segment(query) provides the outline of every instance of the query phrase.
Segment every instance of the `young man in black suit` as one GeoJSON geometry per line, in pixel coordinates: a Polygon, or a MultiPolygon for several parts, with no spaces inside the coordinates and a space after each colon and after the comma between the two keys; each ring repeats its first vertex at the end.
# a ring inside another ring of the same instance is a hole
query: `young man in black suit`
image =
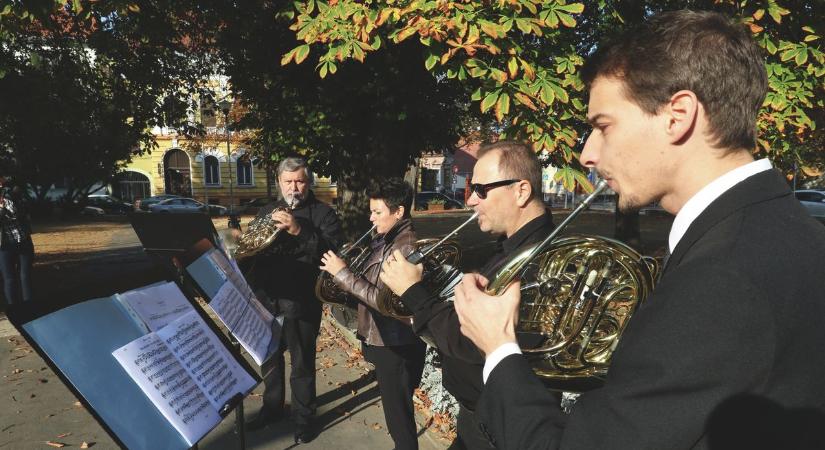
{"type": "Polygon", "coordinates": [[[466,275],[457,290],[456,307],[463,331],[485,354],[485,385],[479,403],[479,421],[497,448],[646,448],[825,448],[820,430],[825,394],[825,352],[813,349],[825,343],[825,300],[825,229],[812,219],[795,199],[784,177],[766,160],[753,161],[757,115],[767,92],[767,76],[761,52],[744,26],[713,12],[676,11],[659,15],[597,51],[584,68],[583,77],[590,91],[588,118],[593,128],[580,157],[582,164],[595,168],[619,195],[619,207],[629,211],[658,200],[664,209],[676,215],[669,239],[671,255],[655,291],[636,312],[614,354],[605,386],[582,395],[570,416],[564,416],[519,353],[514,331],[519,301],[518,282],[496,299],[482,292],[486,280],[478,274],[466,275]],[[808,417],[820,427],[791,433],[801,422],[793,417],[808,417]]]}

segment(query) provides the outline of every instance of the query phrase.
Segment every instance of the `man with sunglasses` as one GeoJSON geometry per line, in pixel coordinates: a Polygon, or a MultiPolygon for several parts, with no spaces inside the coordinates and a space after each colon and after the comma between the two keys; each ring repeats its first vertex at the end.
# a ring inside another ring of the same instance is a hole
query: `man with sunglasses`
{"type": "MultiPolygon", "coordinates": [[[[468,204],[477,211],[480,230],[500,236],[495,253],[479,272],[487,277],[492,277],[509,257],[527,245],[543,240],[554,228],[550,211],[543,204],[541,196],[541,165],[531,147],[520,142],[502,141],[481,148],[475,165],[468,204]]],[[[452,302],[443,302],[421,283],[424,266],[408,263],[400,252],[396,252],[385,262],[380,278],[402,301],[414,314],[414,329],[417,334],[429,337],[435,344],[441,356],[444,387],[458,400],[460,407],[457,423],[458,437],[450,448],[491,448],[487,439],[480,431],[474,416],[474,410],[482,388],[483,355],[471,341],[460,333],[460,326],[452,302]]]]}

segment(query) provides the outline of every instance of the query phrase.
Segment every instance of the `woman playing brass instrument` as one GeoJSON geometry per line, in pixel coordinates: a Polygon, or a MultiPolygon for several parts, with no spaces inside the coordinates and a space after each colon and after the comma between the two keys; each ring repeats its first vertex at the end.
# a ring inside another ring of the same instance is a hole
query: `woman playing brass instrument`
{"type": "Polygon", "coordinates": [[[375,225],[377,234],[370,244],[371,252],[360,273],[354,273],[341,258],[331,251],[323,255],[321,269],[330,273],[339,286],[359,300],[357,335],[362,342],[364,358],[374,364],[378,384],[384,406],[386,424],[397,449],[417,449],[417,431],[414,419],[412,395],[420,380],[424,364],[425,345],[413,332],[409,323],[384,316],[376,311],[376,299],[384,284],[378,278],[383,261],[396,249],[405,255],[412,253],[416,238],[410,219],[410,209],[412,201],[412,188],[400,178],[392,178],[373,185],[368,193],[370,198],[370,221],[375,225]]]}

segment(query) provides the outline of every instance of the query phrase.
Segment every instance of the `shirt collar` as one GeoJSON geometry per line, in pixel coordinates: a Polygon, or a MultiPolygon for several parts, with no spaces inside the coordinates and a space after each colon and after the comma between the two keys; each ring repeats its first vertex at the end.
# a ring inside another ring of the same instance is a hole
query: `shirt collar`
{"type": "Polygon", "coordinates": [[[523,226],[515,233],[501,242],[502,248],[505,254],[510,254],[519,248],[532,234],[541,229],[548,226],[552,226],[552,215],[549,213],[545,213],[535,218],[523,226]]]}
{"type": "Polygon", "coordinates": [[[687,201],[675,217],[669,236],[668,246],[671,254],[691,224],[713,201],[737,184],[758,173],[771,169],[772,165],[768,159],[761,159],[733,169],[708,184],[687,201]]]}

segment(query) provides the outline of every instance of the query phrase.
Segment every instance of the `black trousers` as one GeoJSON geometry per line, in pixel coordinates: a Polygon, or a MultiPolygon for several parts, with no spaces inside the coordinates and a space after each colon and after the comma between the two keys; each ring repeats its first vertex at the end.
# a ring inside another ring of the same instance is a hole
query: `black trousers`
{"type": "Polygon", "coordinates": [[[363,352],[365,359],[375,365],[375,372],[382,400],[386,424],[397,450],[418,449],[417,428],[414,418],[413,393],[418,386],[422,376],[426,346],[423,342],[419,341],[414,344],[395,346],[373,346],[363,343],[363,352]]]}
{"type": "Polygon", "coordinates": [[[262,414],[274,416],[282,414],[285,398],[285,369],[284,352],[287,348],[290,352],[291,366],[290,382],[291,394],[291,409],[293,420],[299,425],[308,425],[316,413],[316,376],[315,367],[316,341],[320,326],[320,312],[317,318],[299,318],[295,319],[285,318],[282,326],[280,343],[278,351],[262,365],[262,369],[264,385],[262,414]]]}

